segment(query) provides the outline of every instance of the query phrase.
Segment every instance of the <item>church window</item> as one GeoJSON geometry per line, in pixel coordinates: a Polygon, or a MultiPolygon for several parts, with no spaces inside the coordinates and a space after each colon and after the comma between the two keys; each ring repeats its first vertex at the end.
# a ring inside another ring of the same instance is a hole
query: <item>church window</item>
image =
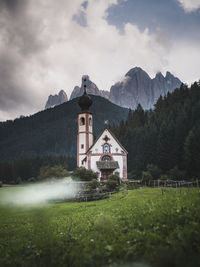
{"type": "Polygon", "coordinates": [[[85,119],[86,118],[82,117],[80,119],[80,125],[82,125],[80,126],[85,125],[85,119]]]}
{"type": "Polygon", "coordinates": [[[107,143],[106,142],[103,146],[103,152],[105,153],[109,153],[110,151],[110,145],[107,143]]]}
{"type": "Polygon", "coordinates": [[[89,125],[92,126],[92,118],[89,118],[89,125]]]}
{"type": "Polygon", "coordinates": [[[102,158],[102,161],[111,161],[111,157],[106,155],[107,156],[103,156],[102,158]]]}
{"type": "Polygon", "coordinates": [[[84,147],[84,144],[81,144],[81,149],[85,148],[84,147]]]}

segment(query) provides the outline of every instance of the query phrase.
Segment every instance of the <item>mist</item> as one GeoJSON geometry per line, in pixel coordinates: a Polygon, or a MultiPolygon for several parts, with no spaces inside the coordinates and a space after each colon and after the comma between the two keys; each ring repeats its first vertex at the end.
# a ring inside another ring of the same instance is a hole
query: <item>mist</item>
{"type": "Polygon", "coordinates": [[[0,200],[0,203],[6,205],[14,205],[21,206],[45,204],[51,201],[56,201],[74,198],[77,193],[79,190],[79,186],[78,184],[68,180],[70,179],[68,178],[65,178],[61,179],[53,179],[43,182],[16,187],[15,187],[14,191],[13,188],[7,188],[9,189],[5,192],[0,200]]]}

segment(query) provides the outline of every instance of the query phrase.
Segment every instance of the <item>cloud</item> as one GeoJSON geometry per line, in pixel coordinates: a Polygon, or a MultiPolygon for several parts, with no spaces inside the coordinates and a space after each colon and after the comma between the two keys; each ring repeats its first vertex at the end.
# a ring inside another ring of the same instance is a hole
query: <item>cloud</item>
{"type": "MultiPolygon", "coordinates": [[[[75,85],[80,85],[82,74],[88,74],[100,89],[109,90],[112,84],[116,82],[131,68],[135,66],[140,66],[152,76],[158,71],[173,70],[174,74],[179,75],[189,81],[194,77],[193,68],[187,69],[185,65],[191,65],[199,54],[198,50],[192,50],[193,57],[188,56],[187,61],[181,61],[183,57],[170,37],[170,33],[165,29],[158,29],[153,34],[147,28],[142,32],[136,24],[125,23],[123,34],[114,26],[107,23],[108,8],[118,4],[117,0],[88,0],[86,5],[82,0],[67,1],[63,0],[56,1],[52,0],[4,0],[0,0],[0,7],[0,120],[14,118],[20,115],[26,115],[42,109],[49,94],[54,94],[64,88],[69,97],[75,85]],[[84,18],[84,23],[79,19],[81,14],[84,18]],[[181,66],[177,62],[182,62],[181,66]]],[[[181,47],[183,52],[189,53],[188,43],[183,43],[181,47]]],[[[196,71],[195,77],[199,75],[196,71]]]]}
{"type": "Polygon", "coordinates": [[[182,7],[184,8],[185,12],[191,12],[195,11],[200,8],[200,0],[178,0],[182,7]]]}

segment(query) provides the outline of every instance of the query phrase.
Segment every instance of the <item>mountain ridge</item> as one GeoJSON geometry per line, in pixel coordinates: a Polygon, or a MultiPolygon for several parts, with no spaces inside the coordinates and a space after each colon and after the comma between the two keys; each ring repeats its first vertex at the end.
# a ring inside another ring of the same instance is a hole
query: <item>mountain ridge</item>
{"type": "Polygon", "coordinates": [[[70,96],[70,100],[75,98],[83,94],[83,78],[87,76],[87,90],[89,94],[95,95],[99,95],[108,99],[113,103],[126,108],[136,109],[139,103],[145,110],[152,109],[157,100],[161,96],[165,96],[169,92],[171,92],[177,88],[179,88],[181,84],[180,80],[168,71],[167,71],[165,76],[160,72],[157,73],[154,78],[151,79],[147,72],[145,72],[142,68],[138,67],[134,67],[127,72],[124,77],[122,81],[117,82],[111,86],[110,91],[106,91],[100,90],[95,83],[90,80],[88,75],[83,75],[81,87],[75,86],[70,96]]]}

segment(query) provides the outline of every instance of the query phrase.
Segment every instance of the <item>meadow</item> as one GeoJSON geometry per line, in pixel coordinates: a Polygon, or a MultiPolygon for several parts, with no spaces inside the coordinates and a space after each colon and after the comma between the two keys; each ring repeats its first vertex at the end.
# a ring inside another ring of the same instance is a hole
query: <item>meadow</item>
{"type": "MultiPolygon", "coordinates": [[[[168,267],[179,266],[200,266],[200,192],[199,188],[180,189],[168,188],[163,191],[159,188],[142,188],[118,193],[108,199],[88,202],[74,202],[50,203],[43,205],[21,207],[10,205],[0,205],[0,266],[82,266],[164,266],[168,267]]],[[[0,203],[7,191],[20,190],[16,187],[0,188],[0,203]]]]}

